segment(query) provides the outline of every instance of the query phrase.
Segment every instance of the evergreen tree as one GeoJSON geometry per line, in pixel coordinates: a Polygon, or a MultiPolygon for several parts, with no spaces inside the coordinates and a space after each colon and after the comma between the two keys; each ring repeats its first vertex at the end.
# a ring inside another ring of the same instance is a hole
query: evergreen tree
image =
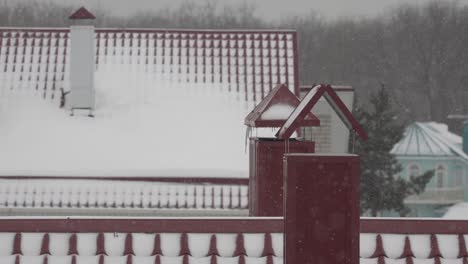
{"type": "Polygon", "coordinates": [[[359,107],[355,110],[355,114],[359,121],[367,132],[369,136],[369,140],[365,141],[356,141],[354,147],[354,153],[360,155],[361,159],[361,213],[368,213],[373,216],[377,216],[381,211],[392,210],[397,212],[402,216],[404,216],[410,211],[404,203],[404,199],[411,195],[418,194],[424,191],[426,185],[433,176],[434,172],[429,171],[420,176],[410,178],[410,181],[397,176],[402,170],[401,166],[396,159],[390,152],[394,145],[402,139],[405,125],[399,123],[392,105],[391,99],[384,86],[371,96],[370,103],[370,109],[367,111],[359,107]]]}

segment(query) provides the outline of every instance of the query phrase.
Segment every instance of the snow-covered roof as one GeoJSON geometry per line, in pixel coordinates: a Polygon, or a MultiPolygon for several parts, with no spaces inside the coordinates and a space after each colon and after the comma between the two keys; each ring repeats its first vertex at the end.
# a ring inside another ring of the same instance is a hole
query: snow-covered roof
{"type": "Polygon", "coordinates": [[[43,239],[45,233],[22,233],[20,248],[22,254],[11,254],[15,233],[0,233],[0,241],[4,242],[1,252],[0,260],[1,264],[14,264],[17,257],[24,264],[42,263],[46,258],[50,264],[59,263],[63,264],[82,263],[90,264],[107,263],[123,264],[128,263],[142,264],[167,263],[217,263],[221,264],[248,263],[264,263],[279,264],[283,262],[282,235],[277,233],[241,234],[224,233],[208,234],[197,234],[167,233],[163,234],[147,233],[132,234],[118,233],[105,233],[101,234],[89,233],[72,234],[68,233],[48,233],[48,244],[44,247],[43,239]],[[265,251],[264,241],[266,236],[269,242],[269,251],[265,251]],[[71,248],[69,242],[73,235],[76,244],[71,248]]]}
{"type": "Polygon", "coordinates": [[[460,157],[468,161],[468,155],[462,150],[462,138],[459,136],[448,131],[447,125],[433,122],[415,122],[407,127],[403,139],[395,145],[391,151],[392,154],[402,156],[449,156],[460,157]]]}
{"type": "Polygon", "coordinates": [[[443,218],[450,219],[468,219],[468,203],[464,202],[460,203],[458,203],[448,208],[447,212],[444,214],[443,218]]]}
{"type": "MultiPolygon", "coordinates": [[[[243,100],[260,101],[276,84],[283,83],[292,89],[298,91],[296,31],[224,30],[184,30],[162,29],[97,29],[95,31],[96,47],[96,61],[98,75],[101,70],[124,71],[131,70],[136,74],[148,73],[158,80],[163,81],[165,85],[174,85],[178,83],[193,84],[197,83],[205,85],[214,84],[220,89],[238,94],[243,100]]],[[[68,85],[70,40],[68,28],[0,28],[0,62],[3,69],[2,75],[8,82],[3,85],[9,88],[19,89],[19,85],[38,90],[45,96],[51,96],[62,87],[67,91],[68,85]]]]}
{"type": "Polygon", "coordinates": [[[169,182],[151,181],[138,181],[106,180],[49,178],[47,179],[0,179],[0,214],[17,214],[21,213],[36,214],[40,211],[53,211],[57,209],[64,211],[60,214],[66,214],[72,210],[74,214],[87,214],[96,213],[94,209],[99,209],[99,214],[126,215],[131,214],[133,210],[138,210],[140,214],[146,211],[152,214],[160,215],[166,213],[175,213],[192,215],[233,214],[225,211],[237,211],[241,215],[248,207],[247,185],[229,183],[221,184],[169,182]],[[178,212],[171,210],[176,208],[178,212]]]}
{"type": "MultiPolygon", "coordinates": [[[[250,218],[224,219],[203,218],[195,219],[167,219],[149,218],[129,220],[121,219],[121,228],[130,228],[135,227],[143,232],[110,231],[100,232],[89,231],[99,226],[112,229],[120,219],[76,219],[67,220],[42,219],[43,226],[47,229],[54,229],[54,225],[64,227],[63,232],[49,232],[36,225],[37,232],[0,232],[0,264],[14,264],[16,259],[29,264],[42,263],[46,258],[49,264],[65,264],[132,263],[136,264],[201,263],[235,264],[239,263],[260,263],[279,264],[283,262],[283,234],[277,231],[282,229],[280,221],[250,218]],[[72,226],[78,227],[79,233],[66,231],[72,226]]],[[[36,219],[29,223],[39,223],[41,219],[36,219]]],[[[20,220],[13,225],[24,222],[20,220]]]]}
{"type": "MultiPolygon", "coordinates": [[[[93,219],[71,218],[65,219],[0,219],[2,225],[0,235],[0,262],[4,264],[25,263],[48,263],[52,264],[91,263],[148,263],[155,264],[178,263],[261,264],[282,264],[284,255],[283,246],[283,218],[248,218],[208,218],[186,219],[144,218],[124,219],[117,218],[107,219],[93,219]]],[[[361,264],[399,263],[404,264],[438,264],[442,263],[463,264],[468,256],[466,222],[460,221],[409,219],[361,219],[361,228],[359,254],[361,264]]],[[[310,248],[309,254],[315,253],[318,248],[310,248]]]]}
{"type": "Polygon", "coordinates": [[[20,233],[19,247],[15,249],[14,242],[19,237],[13,233],[0,233],[0,239],[2,246],[0,250],[0,260],[2,264],[14,264],[16,258],[20,259],[20,263],[42,263],[47,257],[48,263],[60,263],[64,264],[81,263],[91,264],[106,263],[133,263],[137,264],[172,263],[254,263],[282,263],[283,257],[282,239],[284,234],[272,233],[243,234],[229,233],[188,233],[100,233],[81,233],[77,234],[65,233],[20,233]],[[44,243],[44,236],[47,236],[47,244],[44,243]]]}
{"type": "Polygon", "coordinates": [[[294,31],[253,31],[137,29],[96,29],[96,71],[95,75],[96,107],[94,119],[82,116],[69,117],[67,110],[59,109],[60,89],[69,90],[69,28],[0,28],[0,146],[0,175],[63,175],[94,176],[124,175],[141,176],[166,176],[167,172],[182,175],[247,177],[247,156],[245,152],[245,130],[243,119],[264,96],[279,83],[284,83],[295,92],[298,88],[296,36],[294,31]]]}

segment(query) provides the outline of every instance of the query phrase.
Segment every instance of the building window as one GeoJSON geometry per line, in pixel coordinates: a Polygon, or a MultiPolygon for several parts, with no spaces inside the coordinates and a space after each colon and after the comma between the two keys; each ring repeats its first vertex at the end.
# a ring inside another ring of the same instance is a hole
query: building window
{"type": "Polygon", "coordinates": [[[456,167],[455,170],[455,177],[456,187],[462,187],[464,184],[464,173],[462,168],[460,167],[456,167]]]}
{"type": "Polygon", "coordinates": [[[408,175],[411,177],[416,177],[420,175],[421,168],[420,167],[418,164],[410,164],[408,167],[408,175]]]}
{"type": "Polygon", "coordinates": [[[437,188],[443,188],[444,186],[446,175],[446,170],[445,166],[441,165],[438,165],[436,169],[436,184],[437,188]]]}

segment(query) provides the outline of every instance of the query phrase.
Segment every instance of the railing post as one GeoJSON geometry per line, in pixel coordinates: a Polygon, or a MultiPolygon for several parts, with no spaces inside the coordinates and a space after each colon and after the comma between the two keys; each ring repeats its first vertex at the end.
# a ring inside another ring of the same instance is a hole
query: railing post
{"type": "Polygon", "coordinates": [[[359,157],[355,155],[338,155],[334,156],[314,154],[286,154],[284,158],[284,167],[285,247],[285,264],[359,264],[359,182],[360,176],[359,157]]]}

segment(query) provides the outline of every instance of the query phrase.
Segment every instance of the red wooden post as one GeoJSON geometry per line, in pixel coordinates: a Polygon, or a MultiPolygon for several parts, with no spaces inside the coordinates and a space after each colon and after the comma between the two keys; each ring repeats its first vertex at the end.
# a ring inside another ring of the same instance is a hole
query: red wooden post
{"type": "Polygon", "coordinates": [[[293,153],[314,153],[315,142],[298,141],[293,139],[285,140],[281,140],[270,138],[250,138],[250,171],[249,194],[249,212],[251,216],[283,216],[283,155],[288,152],[293,153]]]}
{"type": "Polygon", "coordinates": [[[285,210],[285,264],[309,263],[320,264],[359,264],[359,157],[354,155],[326,156],[315,154],[286,154],[284,158],[285,210]]]}

